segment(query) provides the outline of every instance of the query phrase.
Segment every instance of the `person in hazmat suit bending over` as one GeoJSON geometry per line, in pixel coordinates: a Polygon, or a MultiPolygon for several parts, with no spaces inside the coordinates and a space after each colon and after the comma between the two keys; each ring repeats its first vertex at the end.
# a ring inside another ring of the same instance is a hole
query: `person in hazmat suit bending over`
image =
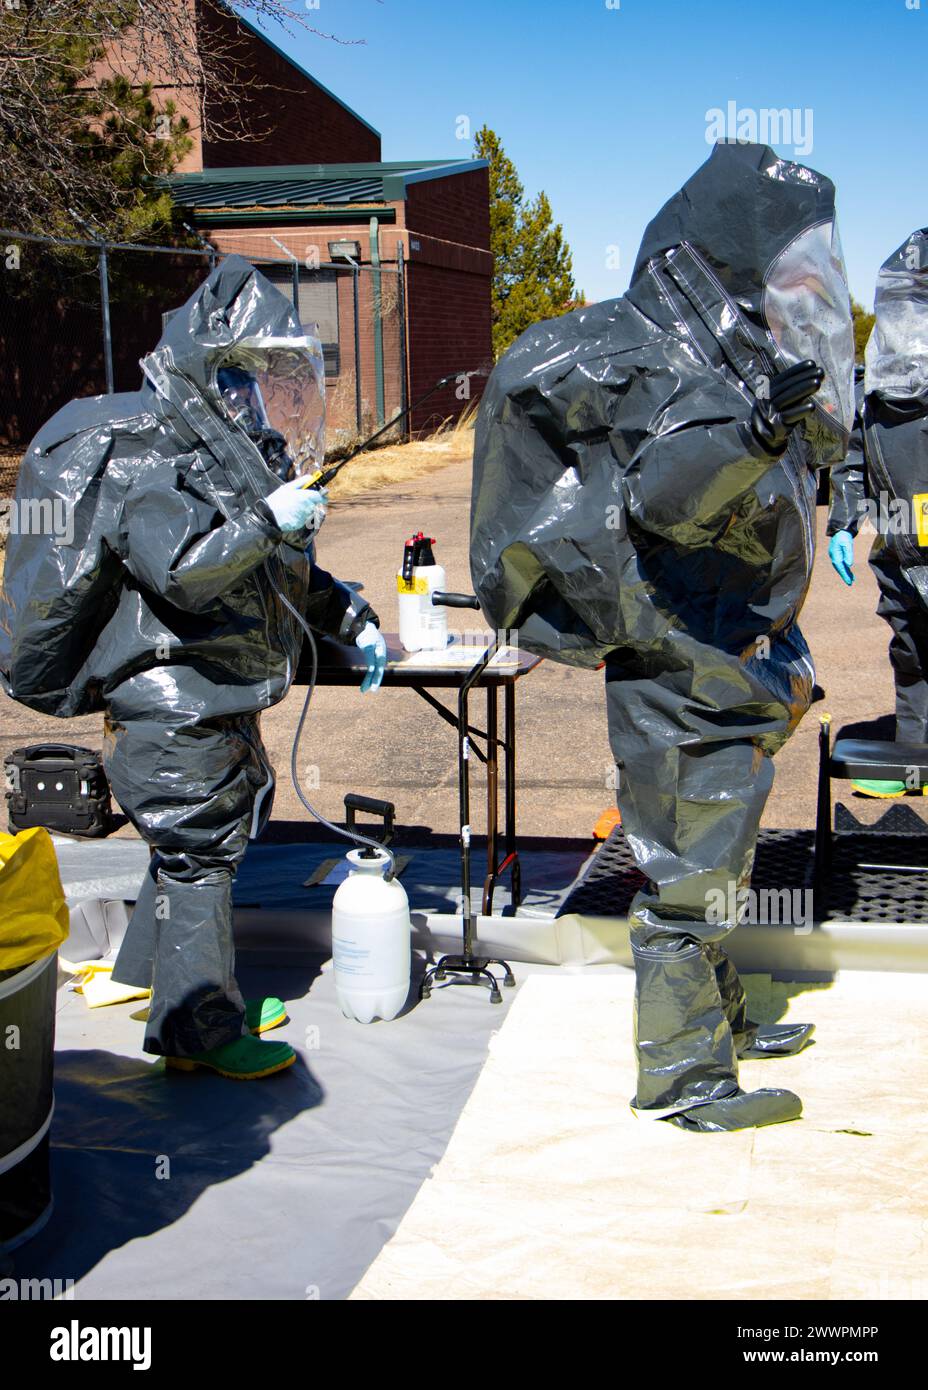
{"type": "Polygon", "coordinates": [[[490,626],[516,628],[526,649],[579,667],[605,664],[608,720],[625,835],[647,883],[632,905],[631,936],[636,975],[637,1114],[696,1130],[731,1130],[793,1119],[802,1103],[786,1089],[740,1090],[738,1057],[787,1055],[803,1046],[813,1030],[805,1025],[758,1027],[747,1019],[743,989],[721,943],[737,924],[739,891],[749,883],[760,818],[772,783],[771,757],[795,728],[812,699],[813,667],[796,621],[813,571],[815,468],[844,457],[851,425],[853,344],[850,299],[835,221],[834,188],[829,179],[762,146],[723,143],[647,227],[627,294],[535,326],[522,335],[496,366],[481,405],[476,437],[471,539],[472,580],[490,626]]]}
{"type": "MultiPolygon", "coordinates": [[[[875,325],[868,342],[859,421],[846,462],[831,470],[831,502],[828,521],[829,555],[836,571],[848,587],[853,583],[854,539],[869,508],[878,531],[868,559],[881,592],[877,610],[894,632],[888,648],[895,686],[896,741],[910,745],[928,744],[928,228],[915,230],[881,267],[875,291],[875,325]]],[[[908,789],[904,781],[856,779],[852,786],[864,795],[887,798],[904,796],[908,789]]]]}
{"type": "Polygon", "coordinates": [[[233,975],[232,880],[247,846],[269,817],[274,782],[258,730],[258,713],[287,695],[305,636],[300,622],[364,649],[369,669],[362,689],[379,686],[387,653],[372,609],[315,563],[312,538],[324,515],[325,495],[302,486],[324,449],[324,382],[320,344],[305,336],[290,302],[247,262],[235,256],[225,259],[167,324],[159,345],[142,363],[145,380],[139,393],[73,399],[47,423],[29,447],[20,474],[17,497],[62,502],[74,520],[68,544],[40,535],[11,535],[0,601],[0,677],[12,698],[62,718],[105,710],[104,760],[116,798],[154,853],[112,975],[118,982],[153,988],[144,1048],[185,1069],[202,1066],[242,1080],[280,1071],[296,1059],[289,1045],[255,1036],[286,1016],[280,1000],[244,1002],[233,975]]]}

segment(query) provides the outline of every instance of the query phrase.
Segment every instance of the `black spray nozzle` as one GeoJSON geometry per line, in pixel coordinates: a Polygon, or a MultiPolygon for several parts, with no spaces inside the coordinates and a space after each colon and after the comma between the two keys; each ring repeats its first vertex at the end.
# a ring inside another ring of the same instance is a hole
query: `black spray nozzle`
{"type": "Polygon", "coordinates": [[[426,537],[421,530],[405,542],[402,571],[403,582],[407,585],[411,582],[414,569],[419,566],[435,565],[435,561],[432,547],[435,543],[435,539],[426,537]]]}

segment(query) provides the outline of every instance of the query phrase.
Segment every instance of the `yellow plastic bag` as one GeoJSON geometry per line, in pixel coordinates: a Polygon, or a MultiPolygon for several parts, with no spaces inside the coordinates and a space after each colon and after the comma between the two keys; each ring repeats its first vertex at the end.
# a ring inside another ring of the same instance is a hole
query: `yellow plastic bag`
{"type": "Polygon", "coordinates": [[[47,829],[34,827],[13,835],[0,832],[0,971],[19,969],[51,954],[69,934],[69,914],[62,887],[53,843],[47,829]]]}
{"type": "Polygon", "coordinates": [[[90,1009],[151,997],[152,989],[121,984],[113,981],[111,977],[113,962],[88,961],[80,963],[75,967],[59,958],[59,962],[66,969],[74,968],[76,979],[72,984],[73,992],[82,994],[90,1009]]]}

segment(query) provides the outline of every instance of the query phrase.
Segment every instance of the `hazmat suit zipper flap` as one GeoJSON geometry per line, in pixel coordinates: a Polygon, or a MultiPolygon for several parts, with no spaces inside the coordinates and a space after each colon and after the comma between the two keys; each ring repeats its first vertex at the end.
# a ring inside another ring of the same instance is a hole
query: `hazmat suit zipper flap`
{"type": "MultiPolygon", "coordinates": [[[[768,353],[752,339],[740,310],[695,248],[685,242],[669,251],[655,263],[655,277],[684,326],[689,327],[688,316],[675,301],[681,296],[710,335],[732,372],[748,406],[762,393],[762,376],[773,376],[777,369],[772,352],[768,353]],[[757,371],[750,357],[739,347],[736,336],[739,332],[755,351],[761,371],[757,371]],[[723,307],[730,319],[727,323],[719,306],[723,307]]],[[[777,459],[771,458],[771,468],[780,465],[789,483],[800,518],[807,574],[811,576],[815,544],[811,512],[803,483],[806,464],[795,456],[792,437],[786,451],[777,459]]],[[[698,340],[692,334],[690,339],[698,344],[698,340]]]]}
{"type": "MultiPolygon", "coordinates": [[[[882,493],[892,501],[904,501],[907,506],[911,505],[911,499],[899,497],[899,491],[894,484],[883,454],[878,427],[865,415],[866,458],[868,470],[882,493]]],[[[912,539],[910,531],[894,531],[884,537],[908,567],[924,567],[926,555],[912,539]]]]}
{"type": "Polygon", "coordinates": [[[666,253],[660,262],[667,276],[706,328],[741,385],[750,395],[750,404],[761,392],[761,376],[772,376],[776,369],[772,356],[755,343],[747,327],[740,309],[696,250],[685,242],[666,253]],[[746,342],[750,343],[762,369],[758,371],[751,357],[739,347],[736,336],[739,332],[746,342]],[[731,320],[726,322],[722,307],[731,320]]]}

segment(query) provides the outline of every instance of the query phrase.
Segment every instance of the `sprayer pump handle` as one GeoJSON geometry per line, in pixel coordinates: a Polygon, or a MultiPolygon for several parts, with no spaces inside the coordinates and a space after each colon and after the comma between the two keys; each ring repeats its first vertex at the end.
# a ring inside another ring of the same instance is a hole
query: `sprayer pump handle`
{"type": "Polygon", "coordinates": [[[434,591],[431,596],[432,604],[436,606],[444,606],[453,608],[472,609],[480,611],[480,602],[475,595],[438,591],[434,591]]]}

